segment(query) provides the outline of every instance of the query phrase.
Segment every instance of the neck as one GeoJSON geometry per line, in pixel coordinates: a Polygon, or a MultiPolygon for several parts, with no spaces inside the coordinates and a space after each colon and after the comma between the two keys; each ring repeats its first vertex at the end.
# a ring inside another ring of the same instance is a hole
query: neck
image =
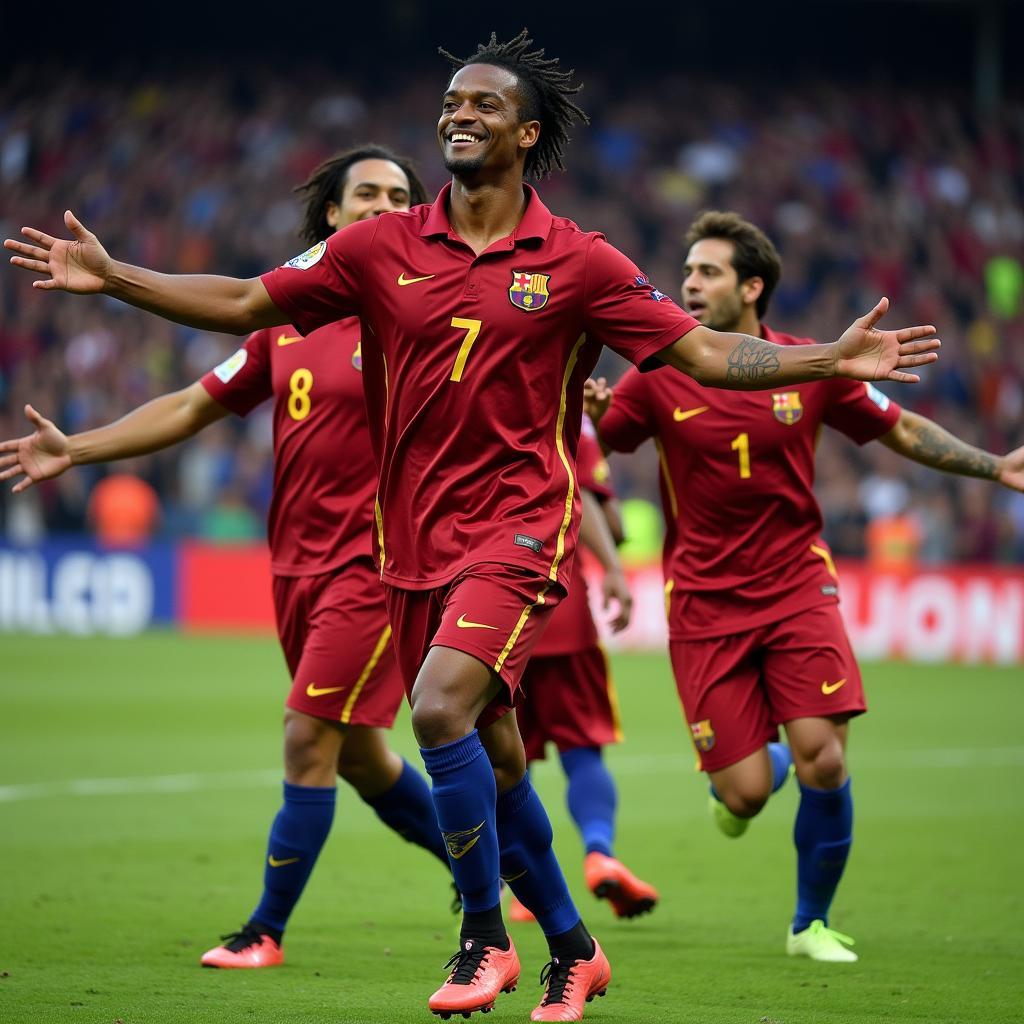
{"type": "Polygon", "coordinates": [[[733,329],[736,332],[760,338],[762,329],[756,311],[755,307],[749,307],[744,309],[743,313],[733,329]]]}
{"type": "Polygon", "coordinates": [[[454,178],[449,200],[449,218],[453,231],[469,245],[478,255],[496,241],[511,235],[523,217],[527,201],[520,173],[497,182],[481,182],[454,178]]]}

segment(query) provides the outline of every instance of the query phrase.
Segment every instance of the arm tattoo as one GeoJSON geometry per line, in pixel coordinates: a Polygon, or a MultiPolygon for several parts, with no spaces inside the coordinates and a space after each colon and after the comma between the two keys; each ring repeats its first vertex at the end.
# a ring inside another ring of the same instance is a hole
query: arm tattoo
{"type": "Polygon", "coordinates": [[[922,417],[916,417],[908,424],[910,428],[905,454],[925,465],[947,472],[995,480],[998,473],[998,462],[995,456],[966,443],[932,422],[922,417]]]}
{"type": "Polygon", "coordinates": [[[777,345],[747,335],[728,355],[727,380],[735,382],[764,380],[778,373],[780,366],[777,345]]]}

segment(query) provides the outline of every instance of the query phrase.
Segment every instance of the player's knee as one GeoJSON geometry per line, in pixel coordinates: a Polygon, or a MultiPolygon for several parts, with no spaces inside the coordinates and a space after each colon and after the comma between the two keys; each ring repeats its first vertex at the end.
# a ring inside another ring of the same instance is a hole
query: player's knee
{"type": "Polygon", "coordinates": [[[740,818],[750,818],[755,816],[762,810],[770,795],[770,788],[766,789],[757,786],[748,785],[730,787],[723,792],[719,792],[719,797],[729,810],[736,816],[740,818]]]}
{"type": "Polygon", "coordinates": [[[313,774],[333,776],[338,756],[337,750],[340,739],[332,729],[330,724],[287,708],[285,716],[285,731],[284,753],[286,768],[289,777],[303,777],[313,774]]]}
{"type": "Polygon", "coordinates": [[[811,752],[812,756],[806,759],[804,771],[800,772],[801,782],[814,788],[827,790],[839,788],[845,780],[846,776],[845,754],[841,743],[837,740],[825,742],[811,752]]]}
{"type": "Polygon", "coordinates": [[[435,747],[458,740],[468,732],[459,715],[453,714],[453,710],[443,702],[428,697],[424,697],[412,702],[411,713],[413,731],[420,746],[428,748],[435,747]]]}

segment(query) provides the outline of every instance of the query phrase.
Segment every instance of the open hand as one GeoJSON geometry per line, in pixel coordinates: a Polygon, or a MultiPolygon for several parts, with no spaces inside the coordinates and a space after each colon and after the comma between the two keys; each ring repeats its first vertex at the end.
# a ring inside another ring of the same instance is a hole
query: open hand
{"type": "Polygon", "coordinates": [[[64,223],[75,238],[71,240],[58,239],[34,228],[22,227],[22,234],[35,244],[12,239],[5,240],[4,247],[17,254],[9,259],[11,264],[41,275],[44,279],[33,282],[33,287],[45,290],[57,289],[80,294],[98,293],[104,290],[110,271],[111,259],[95,235],[91,232],[69,210],[64,213],[64,223]]]}
{"type": "Polygon", "coordinates": [[[596,380],[589,378],[584,382],[584,412],[596,426],[611,404],[614,390],[608,385],[606,378],[601,377],[596,380]]]}
{"type": "Polygon", "coordinates": [[[883,297],[871,312],[855,321],[839,339],[837,345],[836,375],[865,381],[888,380],[914,384],[920,379],[917,374],[905,372],[907,368],[925,365],[938,359],[937,349],[942,345],[938,338],[934,338],[935,328],[931,325],[906,328],[894,331],[877,330],[875,326],[889,308],[888,298],[883,297]]]}
{"type": "Polygon", "coordinates": [[[0,441],[0,453],[14,453],[0,455],[0,481],[6,481],[24,473],[23,478],[12,487],[13,493],[20,493],[38,482],[58,476],[68,469],[72,464],[67,436],[50,421],[41,416],[31,405],[25,405],[25,416],[36,429],[34,433],[17,439],[0,441]]]}
{"type": "Polygon", "coordinates": [[[1008,488],[1024,492],[1024,445],[1001,457],[997,479],[1008,488]]]}

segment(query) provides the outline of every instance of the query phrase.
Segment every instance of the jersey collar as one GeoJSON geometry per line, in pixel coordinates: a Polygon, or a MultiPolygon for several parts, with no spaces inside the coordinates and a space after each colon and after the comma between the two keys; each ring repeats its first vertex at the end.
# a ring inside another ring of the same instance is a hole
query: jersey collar
{"type": "MultiPolygon", "coordinates": [[[[533,187],[524,183],[524,188],[527,198],[527,205],[521,220],[511,237],[514,242],[535,238],[543,241],[547,239],[551,229],[553,217],[533,187]]],[[[420,232],[421,237],[443,236],[457,238],[452,231],[448,211],[448,203],[452,186],[450,182],[444,186],[431,206],[420,232]]]]}

